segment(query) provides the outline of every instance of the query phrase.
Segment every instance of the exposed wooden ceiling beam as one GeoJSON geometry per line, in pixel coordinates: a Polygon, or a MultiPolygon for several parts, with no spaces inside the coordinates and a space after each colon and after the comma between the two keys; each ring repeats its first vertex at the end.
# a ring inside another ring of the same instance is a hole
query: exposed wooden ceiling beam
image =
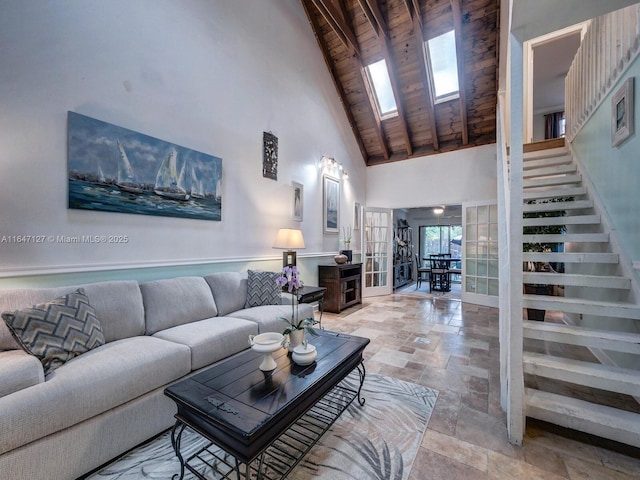
{"type": "Polygon", "coordinates": [[[466,96],[465,68],[464,67],[465,64],[462,29],[462,17],[460,4],[460,0],[450,0],[453,15],[455,36],[459,90],[459,96],[460,114],[462,126],[462,144],[466,146],[469,142],[468,135],[467,107],[466,96]]]}
{"type": "Polygon", "coordinates": [[[357,40],[351,29],[347,24],[343,16],[330,0],[312,0],[316,7],[338,36],[348,49],[351,48],[354,50],[358,57],[360,57],[360,53],[357,40]]]}
{"type": "MultiPolygon", "coordinates": [[[[413,150],[407,124],[406,116],[403,99],[400,88],[395,62],[393,56],[386,25],[384,18],[375,0],[358,0],[358,3],[364,12],[379,40],[384,60],[385,60],[397,109],[398,117],[408,156],[412,156],[413,150]]],[[[376,109],[377,102],[375,102],[372,107],[376,109]]]]}
{"type": "Polygon", "coordinates": [[[375,32],[378,37],[381,35],[387,35],[387,29],[385,20],[375,1],[367,0],[358,0],[358,2],[368,20],[375,32]]]}
{"type": "Polygon", "coordinates": [[[317,9],[341,40],[346,39],[345,47],[354,53],[350,61],[354,64],[354,70],[359,71],[362,79],[363,85],[369,99],[370,108],[370,112],[373,117],[376,124],[376,135],[385,159],[389,159],[389,150],[380,118],[376,113],[374,95],[372,91],[365,71],[357,41],[352,29],[345,20],[346,15],[335,7],[331,0],[312,0],[317,9]]]}
{"type": "Polygon", "coordinates": [[[439,144],[436,121],[435,120],[435,106],[433,96],[433,80],[428,51],[426,49],[424,43],[424,31],[422,18],[419,3],[415,0],[405,0],[405,4],[410,13],[413,22],[414,36],[414,46],[420,67],[420,73],[427,98],[427,114],[432,137],[432,143],[435,151],[439,150],[439,144]]]}
{"type": "Polygon", "coordinates": [[[347,100],[346,94],[342,85],[338,80],[338,75],[334,68],[328,53],[328,49],[323,43],[321,36],[319,34],[320,28],[316,21],[314,16],[309,9],[310,5],[309,1],[303,1],[302,4],[313,30],[320,49],[323,55],[324,60],[330,72],[332,80],[337,91],[349,123],[359,148],[364,161],[366,162],[368,155],[351,109],[347,100]]]}

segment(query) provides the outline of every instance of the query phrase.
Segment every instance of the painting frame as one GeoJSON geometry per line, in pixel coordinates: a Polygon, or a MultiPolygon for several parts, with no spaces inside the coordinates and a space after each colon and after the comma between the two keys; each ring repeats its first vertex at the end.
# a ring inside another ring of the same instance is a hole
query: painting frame
{"type": "Polygon", "coordinates": [[[611,135],[612,147],[617,147],[621,144],[634,133],[635,126],[634,115],[634,77],[629,77],[617,90],[612,97],[611,102],[611,135]]]}
{"type": "Polygon", "coordinates": [[[361,205],[359,202],[354,202],[354,221],[353,230],[360,230],[361,205]]]}
{"type": "Polygon", "coordinates": [[[339,235],[340,217],[340,183],[339,179],[325,174],[323,178],[323,234],[339,235]]]}
{"type": "Polygon", "coordinates": [[[298,222],[303,222],[304,204],[304,186],[300,183],[292,180],[292,220],[298,222]]]}
{"type": "Polygon", "coordinates": [[[205,153],[75,112],[67,111],[67,208],[97,212],[118,213],[183,218],[198,220],[222,221],[222,158],[205,153]]]}
{"type": "Polygon", "coordinates": [[[278,140],[277,136],[270,132],[263,132],[263,162],[262,169],[264,178],[268,178],[277,181],[278,157],[278,140]]]}

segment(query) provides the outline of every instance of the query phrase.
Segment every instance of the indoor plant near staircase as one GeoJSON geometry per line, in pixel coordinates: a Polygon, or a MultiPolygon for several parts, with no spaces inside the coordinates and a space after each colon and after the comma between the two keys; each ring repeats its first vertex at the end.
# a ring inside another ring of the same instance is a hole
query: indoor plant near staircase
{"type": "MultiPolygon", "coordinates": [[[[566,225],[536,225],[534,226],[523,226],[523,235],[557,235],[566,233],[566,225]]],[[[551,253],[558,250],[563,244],[554,242],[536,242],[534,243],[523,243],[523,252],[551,253]]],[[[554,295],[553,286],[548,284],[534,284],[524,283],[524,294],[549,295],[554,295]]],[[[553,268],[549,262],[540,262],[524,261],[523,271],[534,272],[540,272],[555,273],[558,271],[553,268]]],[[[566,215],[566,210],[559,210],[536,212],[525,212],[522,218],[535,218],[558,217],[566,215]]],[[[525,202],[528,204],[534,204],[563,202],[572,201],[575,197],[554,197],[549,199],[539,200],[532,200],[525,202]]],[[[544,321],[545,314],[545,310],[527,308],[527,318],[531,320],[544,321]]]]}

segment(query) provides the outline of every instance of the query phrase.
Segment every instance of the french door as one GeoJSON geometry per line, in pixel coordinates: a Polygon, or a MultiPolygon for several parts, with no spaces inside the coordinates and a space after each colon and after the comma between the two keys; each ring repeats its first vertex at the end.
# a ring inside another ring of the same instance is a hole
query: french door
{"type": "Polygon", "coordinates": [[[392,262],[393,234],[393,211],[389,209],[363,207],[362,245],[363,257],[363,274],[362,297],[392,294],[392,280],[393,266],[392,262]]]}

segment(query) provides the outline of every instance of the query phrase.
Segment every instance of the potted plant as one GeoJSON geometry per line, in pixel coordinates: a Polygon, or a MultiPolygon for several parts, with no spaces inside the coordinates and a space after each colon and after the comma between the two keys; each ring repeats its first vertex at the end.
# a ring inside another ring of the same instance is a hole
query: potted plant
{"type": "MultiPolygon", "coordinates": [[[[523,235],[551,235],[562,234],[566,232],[566,225],[542,225],[540,226],[523,226],[523,235]]],[[[563,243],[545,242],[540,242],[536,243],[523,243],[523,252],[548,252],[557,251],[563,243]]],[[[524,283],[524,294],[552,295],[553,291],[552,286],[547,284],[530,284],[524,283]]],[[[524,262],[523,270],[531,272],[556,272],[549,262],[530,262],[524,262]]],[[[522,218],[540,218],[566,216],[565,210],[553,210],[555,211],[535,212],[525,212],[522,218]]],[[[544,321],[545,314],[545,310],[527,308],[527,316],[528,320],[544,321]]],[[[573,197],[554,197],[554,198],[542,200],[530,200],[526,204],[564,202],[573,200],[573,197]]]]}
{"type": "Polygon", "coordinates": [[[289,325],[282,331],[286,341],[288,337],[288,349],[291,353],[295,347],[303,343],[305,331],[314,336],[319,336],[313,327],[314,323],[314,319],[310,317],[301,319],[299,318],[298,301],[298,290],[302,288],[303,284],[300,278],[300,272],[296,266],[285,266],[276,280],[277,285],[292,295],[292,313],[291,318],[280,318],[289,325]]]}

